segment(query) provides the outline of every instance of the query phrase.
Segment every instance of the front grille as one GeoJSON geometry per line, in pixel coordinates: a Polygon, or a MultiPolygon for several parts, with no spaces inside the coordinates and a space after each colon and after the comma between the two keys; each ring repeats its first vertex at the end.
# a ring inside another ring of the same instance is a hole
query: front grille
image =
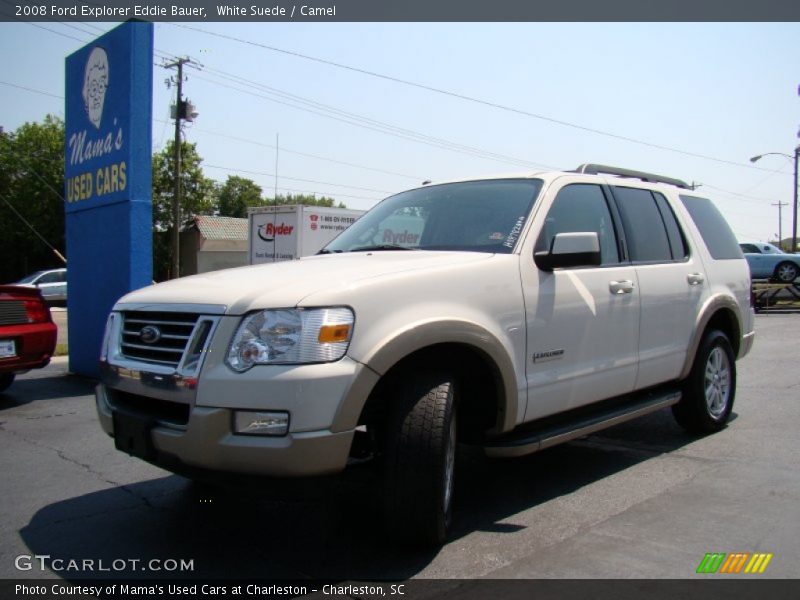
{"type": "Polygon", "coordinates": [[[198,318],[197,314],[162,312],[129,311],[123,313],[122,332],[120,343],[121,354],[126,357],[140,361],[170,366],[176,368],[179,364],[185,352],[198,318]],[[150,334],[155,327],[160,335],[155,341],[150,341],[146,335],[142,335],[143,330],[149,329],[150,334]]]}
{"type": "Polygon", "coordinates": [[[190,406],[186,404],[153,398],[116,390],[109,389],[108,401],[113,408],[152,418],[160,422],[183,426],[187,425],[190,414],[190,406]]]}
{"type": "Polygon", "coordinates": [[[4,325],[27,324],[29,321],[24,302],[20,300],[10,300],[6,301],[0,301],[0,325],[4,325]]]}

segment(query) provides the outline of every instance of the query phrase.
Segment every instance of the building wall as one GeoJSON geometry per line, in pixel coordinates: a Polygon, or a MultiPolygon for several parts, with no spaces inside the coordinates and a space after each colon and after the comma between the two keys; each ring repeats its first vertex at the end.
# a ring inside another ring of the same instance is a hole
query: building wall
{"type": "Polygon", "coordinates": [[[202,273],[222,269],[248,265],[248,256],[246,250],[240,251],[220,251],[202,250],[196,253],[197,259],[197,273],[202,273]]]}

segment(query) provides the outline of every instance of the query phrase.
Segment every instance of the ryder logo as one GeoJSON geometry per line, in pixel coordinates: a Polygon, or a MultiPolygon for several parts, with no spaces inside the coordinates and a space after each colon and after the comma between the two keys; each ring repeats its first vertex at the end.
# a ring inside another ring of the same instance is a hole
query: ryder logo
{"type": "Polygon", "coordinates": [[[283,223],[277,225],[270,222],[258,227],[257,234],[260,239],[266,242],[274,242],[277,235],[278,236],[291,235],[294,227],[283,223]]]}

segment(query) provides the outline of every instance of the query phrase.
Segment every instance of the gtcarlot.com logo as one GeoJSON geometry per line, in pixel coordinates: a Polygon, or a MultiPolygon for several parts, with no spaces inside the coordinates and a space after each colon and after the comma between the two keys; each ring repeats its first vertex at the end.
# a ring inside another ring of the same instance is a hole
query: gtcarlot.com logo
{"type": "Polygon", "coordinates": [[[119,558],[115,559],[76,559],[54,558],[49,555],[18,555],[15,559],[14,564],[17,571],[46,570],[57,572],[135,572],[149,571],[154,572],[189,572],[194,571],[194,560],[165,558],[141,559],[136,558],[128,559],[119,558]]]}
{"type": "Polygon", "coordinates": [[[773,557],[773,553],[706,553],[696,571],[699,574],[763,574],[773,557]]]}

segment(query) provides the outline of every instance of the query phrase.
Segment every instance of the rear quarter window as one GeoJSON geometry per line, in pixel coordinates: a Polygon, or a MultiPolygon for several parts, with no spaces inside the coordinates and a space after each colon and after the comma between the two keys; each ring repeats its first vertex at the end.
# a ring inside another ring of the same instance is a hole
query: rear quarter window
{"type": "Polygon", "coordinates": [[[724,217],[710,200],[701,197],[681,195],[681,200],[695,223],[711,256],[716,260],[742,259],[743,255],[736,238],[724,217]]]}

